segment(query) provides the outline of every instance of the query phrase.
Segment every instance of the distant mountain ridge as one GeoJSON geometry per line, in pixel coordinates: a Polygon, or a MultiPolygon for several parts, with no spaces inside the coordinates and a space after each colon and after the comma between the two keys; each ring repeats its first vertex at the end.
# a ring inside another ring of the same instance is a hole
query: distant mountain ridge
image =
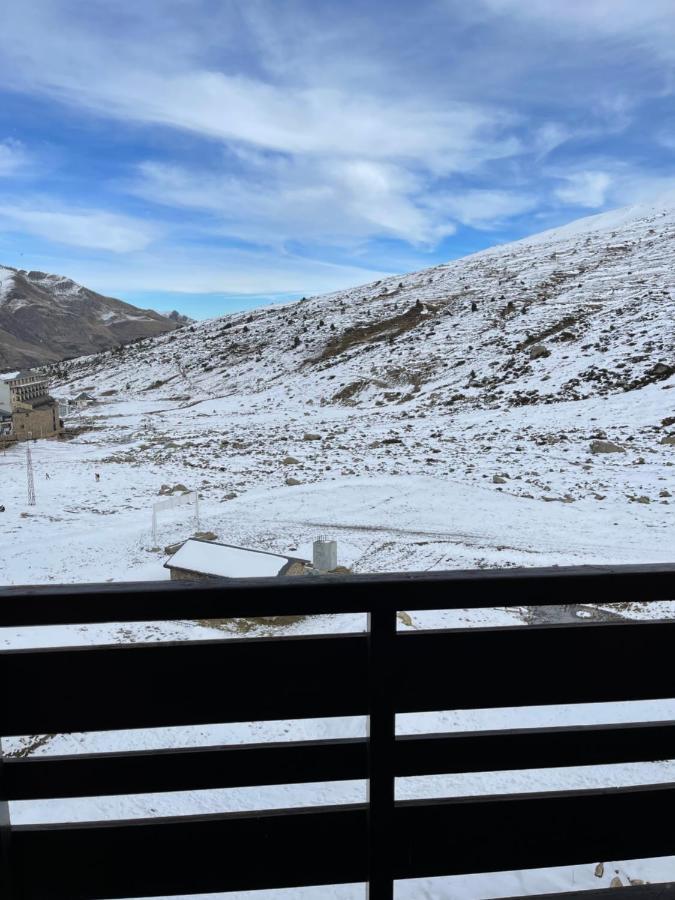
{"type": "Polygon", "coordinates": [[[30,367],[103,351],[129,343],[141,338],[154,337],[174,330],[183,324],[180,318],[168,317],[151,310],[143,310],[125,302],[98,294],[66,277],[35,271],[28,271],[0,265],[0,371],[30,367]]]}

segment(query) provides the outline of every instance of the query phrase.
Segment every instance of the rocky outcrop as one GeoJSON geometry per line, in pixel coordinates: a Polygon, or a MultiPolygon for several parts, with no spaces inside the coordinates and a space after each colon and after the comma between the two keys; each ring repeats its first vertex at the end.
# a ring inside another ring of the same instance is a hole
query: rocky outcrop
{"type": "Polygon", "coordinates": [[[595,454],[610,453],[621,453],[625,452],[625,448],[609,440],[592,440],[590,447],[591,452],[595,454]]]}

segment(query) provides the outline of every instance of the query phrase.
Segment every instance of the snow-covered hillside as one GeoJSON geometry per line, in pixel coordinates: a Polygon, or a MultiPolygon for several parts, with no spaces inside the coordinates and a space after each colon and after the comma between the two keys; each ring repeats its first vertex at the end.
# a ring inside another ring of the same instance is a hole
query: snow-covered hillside
{"type": "MultiPolygon", "coordinates": [[[[48,528],[55,546],[63,539],[71,548],[58,564],[41,558],[27,572],[19,554],[9,565],[10,580],[125,578],[151,573],[162,577],[161,553],[151,556],[147,513],[163,482],[201,490],[206,526],[231,543],[252,543],[282,552],[308,543],[317,531],[331,531],[342,543],[342,560],[360,571],[486,565],[638,561],[673,558],[675,389],[675,210],[634,209],[597,217],[440,267],[339,293],[213,320],[116,351],[55,366],[58,395],[92,391],[102,403],[88,412],[92,431],[67,444],[41,444],[36,452],[69,485],[68,537],[36,515],[30,529],[48,528]],[[90,494],[94,466],[106,470],[96,497],[90,494]],[[91,532],[91,518],[110,527],[91,532]]],[[[44,497],[61,497],[65,483],[53,480],[42,487],[44,497]]],[[[9,499],[14,510],[22,506],[23,488],[19,477],[9,499]]],[[[30,524],[17,520],[17,548],[30,524]]]]}
{"type": "Polygon", "coordinates": [[[273,408],[279,397],[289,404],[358,404],[421,411],[514,406],[603,395],[666,379],[674,370],[675,263],[671,254],[675,237],[675,212],[635,208],[633,219],[611,213],[445,265],[330,295],[215,320],[170,337],[116,354],[67,367],[68,378],[97,378],[107,388],[126,386],[132,391],[152,390],[153,398],[188,393],[191,399],[243,395],[257,409],[273,408]]]}

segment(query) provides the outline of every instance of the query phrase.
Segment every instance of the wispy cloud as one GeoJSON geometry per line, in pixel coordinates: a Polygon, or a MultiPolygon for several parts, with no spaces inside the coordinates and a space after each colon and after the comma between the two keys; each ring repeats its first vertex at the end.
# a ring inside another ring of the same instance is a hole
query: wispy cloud
{"type": "Polygon", "coordinates": [[[284,157],[273,159],[261,157],[249,157],[243,173],[208,172],[149,162],[140,165],[139,176],[129,187],[132,192],[155,203],[211,212],[221,232],[240,239],[279,244],[287,241],[312,239],[345,247],[376,236],[389,235],[417,244],[434,243],[455,230],[446,211],[431,204],[429,187],[424,178],[394,164],[364,159],[338,159],[311,160],[284,157]]]}
{"type": "Polygon", "coordinates": [[[35,236],[52,242],[90,249],[104,250],[119,254],[142,250],[159,237],[159,230],[149,223],[135,220],[129,217],[98,210],[84,209],[48,209],[37,205],[32,206],[16,201],[3,203],[0,199],[0,227],[35,236]]]}
{"type": "Polygon", "coordinates": [[[554,193],[558,200],[566,204],[587,208],[596,209],[601,207],[605,204],[612,181],[611,177],[608,173],[600,171],[581,171],[564,176],[564,184],[557,188],[554,193]]]}
{"type": "Polygon", "coordinates": [[[482,162],[516,153],[520,144],[509,130],[515,118],[508,110],[433,95],[421,96],[408,91],[390,97],[364,83],[356,93],[337,72],[332,79],[316,82],[296,72],[278,83],[244,72],[231,73],[210,67],[190,53],[160,58],[152,51],[144,53],[144,41],[112,42],[99,21],[87,30],[80,17],[58,18],[58,4],[32,0],[41,10],[43,21],[56,23],[49,36],[49,53],[44,53],[25,12],[10,11],[2,27],[13,36],[4,45],[0,70],[6,83],[18,89],[39,92],[104,116],[177,128],[226,142],[241,143],[283,153],[382,160],[404,160],[441,172],[472,169],[482,162]]]}
{"type": "Polygon", "coordinates": [[[7,139],[4,141],[0,141],[0,177],[5,177],[19,173],[29,165],[29,156],[23,144],[15,140],[7,139]]]}

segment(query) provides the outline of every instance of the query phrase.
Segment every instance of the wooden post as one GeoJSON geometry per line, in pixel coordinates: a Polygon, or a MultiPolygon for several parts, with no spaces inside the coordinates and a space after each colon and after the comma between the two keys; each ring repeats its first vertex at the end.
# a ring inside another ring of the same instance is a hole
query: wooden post
{"type": "Polygon", "coordinates": [[[15,896],[12,891],[10,861],[10,824],[8,794],[6,786],[6,773],[4,769],[2,743],[0,738],[0,897],[10,900],[15,896]]]}
{"type": "Polygon", "coordinates": [[[369,615],[369,747],[368,751],[369,769],[368,800],[369,851],[368,855],[369,871],[368,900],[393,900],[394,885],[393,872],[394,839],[395,765],[395,706],[393,677],[395,668],[397,617],[394,609],[374,609],[369,615]]]}

